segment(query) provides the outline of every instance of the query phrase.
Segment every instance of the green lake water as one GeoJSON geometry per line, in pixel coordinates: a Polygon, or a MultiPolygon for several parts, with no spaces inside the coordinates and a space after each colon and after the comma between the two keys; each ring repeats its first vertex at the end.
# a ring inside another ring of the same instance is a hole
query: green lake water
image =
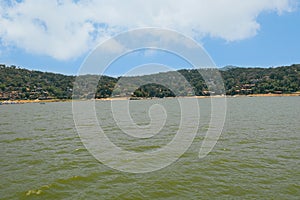
{"type": "MultiPolygon", "coordinates": [[[[224,129],[218,142],[210,154],[202,159],[198,158],[199,149],[209,124],[210,99],[199,99],[200,113],[200,125],[197,135],[189,149],[174,163],[160,170],[142,174],[125,173],[108,167],[97,160],[85,149],[76,131],[72,113],[72,102],[37,104],[7,105],[0,105],[0,199],[300,199],[300,97],[241,97],[239,98],[227,98],[227,114],[224,129]]],[[[176,132],[180,119],[177,99],[130,101],[131,115],[136,124],[145,125],[149,123],[148,108],[154,104],[160,104],[165,107],[167,116],[166,122],[160,133],[149,139],[133,139],[122,133],[113,119],[109,107],[110,101],[97,101],[95,106],[99,123],[112,142],[126,150],[138,152],[149,151],[161,148],[169,142],[176,132]]]]}

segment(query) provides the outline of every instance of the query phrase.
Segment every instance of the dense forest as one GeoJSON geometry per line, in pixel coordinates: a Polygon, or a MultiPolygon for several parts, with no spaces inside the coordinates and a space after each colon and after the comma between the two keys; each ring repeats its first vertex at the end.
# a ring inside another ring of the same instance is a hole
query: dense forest
{"type": "MultiPolygon", "coordinates": [[[[200,69],[201,71],[194,69],[187,69],[148,75],[129,77],[120,77],[116,78],[107,76],[87,75],[79,77],[65,75],[24,69],[14,66],[7,66],[2,64],[0,67],[0,100],[39,99],[62,99],[81,98],[98,98],[119,97],[123,96],[132,97],[157,97],[190,96],[195,95],[200,96],[216,94],[222,94],[222,88],[215,88],[211,92],[200,74],[204,73],[209,73],[211,69],[200,69]]],[[[226,67],[221,69],[220,73],[223,79],[225,90],[227,95],[250,94],[261,94],[274,93],[278,94],[300,92],[300,64],[273,68],[250,68],[226,67]]],[[[215,81],[213,77],[211,81],[215,81]]]]}

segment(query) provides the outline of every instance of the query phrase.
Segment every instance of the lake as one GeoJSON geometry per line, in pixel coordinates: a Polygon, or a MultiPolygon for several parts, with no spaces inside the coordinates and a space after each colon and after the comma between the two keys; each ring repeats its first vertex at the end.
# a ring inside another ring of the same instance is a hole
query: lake
{"type": "MultiPolygon", "coordinates": [[[[227,114],[223,131],[216,145],[208,155],[202,159],[198,159],[199,149],[209,126],[210,106],[210,99],[198,99],[200,110],[200,121],[196,136],[192,144],[180,158],[170,165],[159,170],[147,173],[132,173],[122,172],[111,168],[95,159],[85,148],[76,131],[72,113],[72,102],[64,102],[40,104],[0,105],[0,131],[1,159],[0,166],[1,172],[0,199],[300,199],[300,97],[239,97],[237,98],[227,98],[227,114]]],[[[118,127],[109,108],[111,101],[97,101],[95,107],[100,126],[112,142],[124,149],[136,152],[154,151],[168,144],[178,129],[180,118],[177,99],[154,99],[152,100],[130,101],[131,117],[139,125],[148,125],[149,121],[148,109],[155,104],[159,104],[165,107],[167,119],[157,135],[147,139],[133,138],[125,134],[118,127]]]]}

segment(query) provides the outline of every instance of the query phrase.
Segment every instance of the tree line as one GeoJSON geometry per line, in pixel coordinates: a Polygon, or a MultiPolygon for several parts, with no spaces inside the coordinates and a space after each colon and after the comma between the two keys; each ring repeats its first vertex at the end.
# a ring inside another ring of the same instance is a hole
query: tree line
{"type": "MultiPolygon", "coordinates": [[[[202,96],[223,93],[221,88],[214,88],[214,92],[209,88],[201,75],[203,73],[209,73],[209,69],[186,69],[141,76],[127,77],[115,77],[92,75],[85,75],[80,77],[70,76],[59,74],[25,69],[14,66],[7,66],[2,64],[0,67],[0,100],[37,99],[60,99],[83,98],[97,98],[120,97],[126,96],[129,97],[159,97],[157,98],[180,96],[193,96],[191,95],[202,96]]],[[[250,94],[261,94],[274,93],[279,94],[292,93],[300,91],[300,64],[293,64],[295,65],[270,68],[249,68],[231,67],[223,68],[219,71],[224,83],[225,92],[227,95],[250,94]]],[[[215,80],[213,76],[210,81],[214,82],[215,80]]]]}

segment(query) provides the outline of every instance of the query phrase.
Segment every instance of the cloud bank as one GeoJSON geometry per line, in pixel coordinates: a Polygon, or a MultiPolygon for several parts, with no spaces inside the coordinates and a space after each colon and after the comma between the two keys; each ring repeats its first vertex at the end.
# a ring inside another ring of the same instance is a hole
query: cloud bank
{"type": "Polygon", "coordinates": [[[212,37],[221,38],[227,41],[231,41],[242,40],[256,35],[260,27],[257,18],[262,12],[277,12],[279,15],[285,12],[290,12],[295,8],[296,0],[252,0],[248,1],[234,0],[157,0],[146,1],[136,0],[125,1],[117,0],[56,0],[25,0],[20,2],[5,0],[0,2],[0,47],[15,47],[23,49],[30,53],[45,55],[50,56],[58,60],[68,60],[84,54],[100,42],[123,31],[135,28],[148,27],[157,27],[173,29],[196,39],[200,39],[207,36],[212,37]]]}

